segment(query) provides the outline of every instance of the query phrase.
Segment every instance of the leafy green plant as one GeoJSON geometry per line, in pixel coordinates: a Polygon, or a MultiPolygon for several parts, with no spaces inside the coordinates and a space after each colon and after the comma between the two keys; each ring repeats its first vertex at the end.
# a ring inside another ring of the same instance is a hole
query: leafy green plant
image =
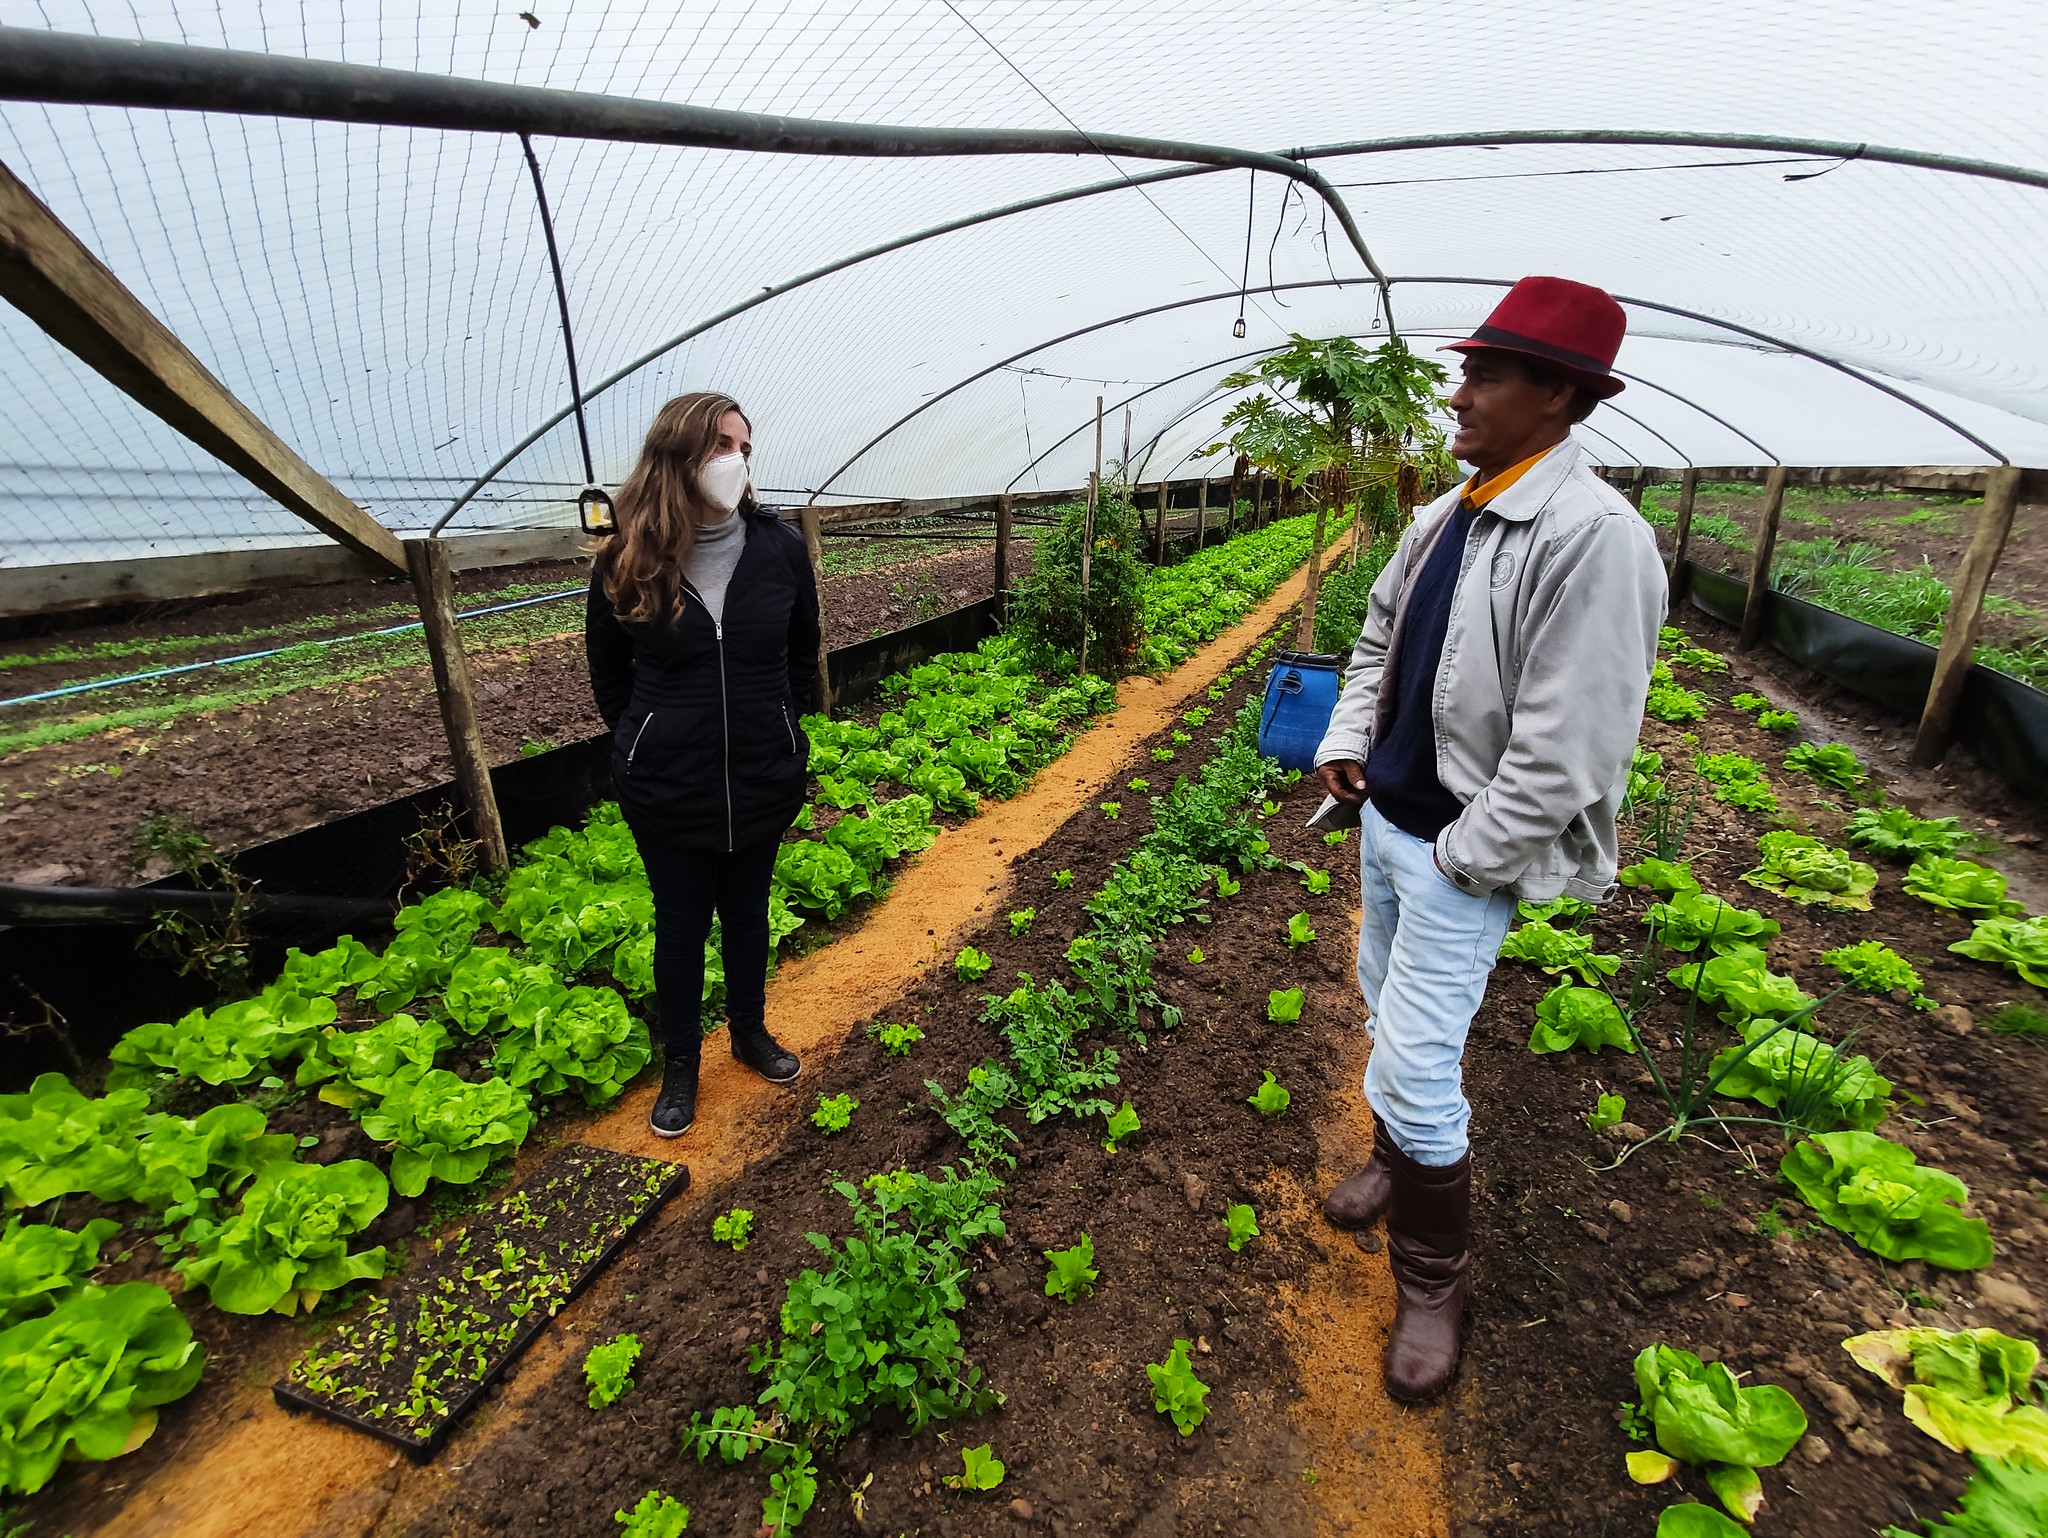
{"type": "Polygon", "coordinates": [[[1668,1506],[1660,1514],[1653,1538],[1745,1538],[1751,1529],[1732,1520],[1720,1511],[1699,1502],[1687,1501],[1668,1506]]]}
{"type": "Polygon", "coordinates": [[[1847,842],[1888,858],[1913,860],[1925,855],[1948,856],[1969,840],[1956,817],[1920,820],[1904,807],[1859,808],[1851,817],[1844,832],[1847,842]]]}
{"type": "Polygon", "coordinates": [[[1912,1151],[1868,1132],[1851,1130],[1821,1134],[1798,1143],[1780,1161],[1780,1172],[1818,1217],[1879,1257],[1895,1262],[1918,1258],[1946,1270],[1975,1270],[1989,1263],[1994,1252],[1986,1222],[1963,1215],[1968,1188],[1952,1174],[1919,1165],[1912,1151]]]}
{"type": "Polygon", "coordinates": [[[1141,1122],[1130,1101],[1126,1100],[1117,1110],[1107,1116],[1105,1127],[1106,1137],[1102,1146],[1110,1152],[1117,1152],[1124,1141],[1141,1129],[1141,1122]]]}
{"type": "Polygon", "coordinates": [[[1882,1538],[2003,1538],[2048,1531],[2048,1466],[1980,1457],[1974,1459],[1975,1471],[1961,1494],[1957,1510],[1925,1527],[1923,1534],[1913,1534],[1892,1525],[1883,1530],[1882,1538]]]}
{"type": "Polygon", "coordinates": [[[1705,944],[1718,953],[1742,944],[1758,944],[1780,933],[1780,924],[1752,910],[1735,907],[1722,899],[1699,891],[1677,893],[1667,901],[1651,905],[1643,920],[1661,944],[1670,950],[1690,952],[1705,944]]]}
{"type": "Polygon", "coordinates": [[[1274,1023],[1291,1024],[1300,1020],[1304,1004],[1304,991],[1299,988],[1269,990],[1268,1019],[1274,1023]]]}
{"type": "Polygon", "coordinates": [[[755,1215],[751,1210],[736,1207],[714,1218],[711,1231],[714,1242],[728,1244],[736,1252],[744,1251],[748,1247],[755,1215]]]}
{"type": "Polygon", "coordinates": [[[1617,881],[1624,886],[1643,889],[1667,899],[1686,893],[1698,893],[1701,889],[1688,864],[1656,858],[1648,858],[1622,868],[1617,872],[1617,881]]]}
{"type": "Polygon", "coordinates": [[[1298,947],[1313,943],[1317,937],[1308,915],[1304,912],[1298,912],[1290,916],[1286,927],[1285,940],[1290,947],[1298,947]]]}
{"type": "Polygon", "coordinates": [[[1175,1340],[1164,1363],[1146,1363],[1146,1372],[1151,1383],[1154,1410],[1169,1417],[1181,1435],[1190,1435],[1201,1425],[1207,1414],[1206,1399],[1211,1387],[1200,1381],[1191,1369],[1189,1358],[1192,1342],[1181,1337],[1175,1340]]]}
{"type": "Polygon", "coordinates": [[[1190,965],[1200,965],[1206,960],[1205,954],[1200,946],[1196,945],[1190,949],[1186,959],[1190,965]]]}
{"type": "Polygon", "coordinates": [[[1668,974],[1670,981],[1707,1004],[1718,1007],[1722,1021],[1740,1027],[1755,1019],[1788,1020],[1813,1007],[1814,1001],[1800,989],[1791,977],[1768,971],[1765,953],[1755,946],[1737,945],[1702,962],[1677,967],[1668,974]]]}
{"type": "Polygon", "coordinates": [[[1225,898],[1235,896],[1241,889],[1241,881],[1231,876],[1219,867],[1216,876],[1217,896],[1225,898]]]}
{"type": "Polygon", "coordinates": [[[1670,658],[1671,664],[1691,667],[1703,673],[1723,673],[1729,671],[1731,665],[1722,654],[1703,648],[1693,646],[1674,652],[1670,658]]]}
{"type": "Polygon", "coordinates": [[[1732,696],[1728,703],[1733,708],[1754,714],[1771,708],[1771,703],[1767,698],[1753,692],[1745,692],[1732,696]]]}
{"type": "Polygon", "coordinates": [[[2023,1002],[2011,1002],[2002,1005],[1984,1015],[1979,1023],[1995,1034],[2037,1039],[2048,1038],[2048,1010],[2023,1002]]]}
{"type": "Polygon", "coordinates": [[[624,1529],[621,1538],[682,1538],[688,1527],[690,1515],[689,1508],[680,1501],[658,1490],[648,1490],[630,1512],[622,1508],[615,1511],[615,1521],[624,1529]]]}
{"type": "Polygon", "coordinates": [[[195,1009],[174,1023],[159,1022],[142,1025],[127,1033],[108,1053],[113,1066],[106,1084],[111,1091],[149,1083],[160,1071],[218,1086],[244,1084],[273,1073],[273,1065],[302,1055],[312,1047],[322,1027],[334,1022],[338,1011],[332,998],[303,996],[274,986],[255,997],[231,1003],[214,1010],[195,1009]]]}
{"type": "Polygon", "coordinates": [[[451,1185],[467,1185],[479,1179],[493,1159],[517,1152],[531,1128],[534,1114],[527,1094],[503,1078],[488,1078],[471,1083],[446,1070],[434,1069],[398,1086],[360,1120],[364,1132],[374,1140],[392,1144],[390,1185],[404,1197],[418,1197],[431,1179],[451,1185]]]}
{"type": "Polygon", "coordinates": [[[955,961],[956,974],[966,980],[975,980],[985,975],[993,965],[992,958],[971,945],[962,948],[955,961]]]}
{"type": "Polygon", "coordinates": [[[1854,987],[1874,993],[1905,991],[1918,1003],[1926,1003],[1921,977],[1908,961],[1882,942],[1867,939],[1854,944],[1838,947],[1823,954],[1820,961],[1839,972],[1854,987]]]}
{"type": "Polygon", "coordinates": [[[992,1454],[992,1442],[976,1447],[962,1448],[963,1470],[960,1474],[946,1476],[943,1483],[952,1489],[986,1491],[999,1487],[1005,1478],[1006,1466],[992,1454]]]}
{"type": "Polygon", "coordinates": [[[1910,1422],[1951,1450],[1994,1458],[2024,1460],[2048,1471],[2048,1410],[2042,1409],[2033,1379],[2041,1358],[2037,1345],[1987,1328],[1955,1332],[1935,1328],[1913,1327],[1862,1334],[1844,1341],[1842,1346],[1858,1364],[1904,1392],[1903,1411],[1910,1422]]]}
{"type": "Polygon", "coordinates": [[[1247,1103],[1264,1116],[1277,1116],[1287,1109],[1291,1101],[1291,1092],[1278,1083],[1276,1076],[1271,1070],[1265,1070],[1261,1084],[1247,1099],[1247,1103]]]}
{"type": "Polygon", "coordinates": [[[832,1096],[821,1096],[811,1118],[813,1125],[822,1130],[828,1136],[844,1130],[849,1126],[853,1110],[858,1107],[859,1102],[850,1092],[832,1096]]]}
{"type": "Polygon", "coordinates": [[[1784,756],[1785,767],[1808,775],[1819,782],[1846,791],[1853,791],[1867,781],[1868,773],[1853,751],[1844,745],[1803,743],[1790,748],[1784,756]]]}
{"type": "Polygon", "coordinates": [[[2048,988],[2048,917],[2021,918],[2001,916],[1977,919],[1971,936],[1948,947],[1951,952],[2004,965],[2035,986],[2048,988]]]}
{"type": "Polygon", "coordinates": [[[886,1055],[894,1057],[907,1056],[915,1045],[925,1038],[921,1028],[914,1023],[893,1023],[875,1022],[868,1027],[868,1034],[875,1039],[886,1055]]]}
{"type": "Polygon", "coordinates": [[[120,1225],[109,1219],[94,1219],[77,1231],[46,1224],[26,1224],[16,1215],[0,1228],[0,1332],[24,1319],[46,1313],[86,1284],[92,1271],[99,1266],[102,1246],[118,1232],[120,1225]]]}
{"type": "Polygon", "coordinates": [[[1565,894],[1542,902],[1519,901],[1515,912],[1519,921],[1550,923],[1553,927],[1573,925],[1596,912],[1595,905],[1565,894]]]}
{"type": "Polygon", "coordinates": [[[1105,817],[1111,820],[1116,820],[1120,817],[1122,806],[1120,802],[1104,802],[1100,804],[1100,809],[1105,817]]]}
{"type": "Polygon", "coordinates": [[[1720,1094],[1755,1100],[1780,1111],[1789,1124],[1814,1132],[1827,1132],[1845,1126],[1868,1131],[1886,1114],[1891,1086],[1866,1056],[1845,1056],[1832,1045],[1805,1032],[1781,1027],[1777,1021],[1760,1020],[1745,1029],[1743,1043],[1726,1049],[1713,1060],[1709,1071],[1718,1077],[1720,1094]]]}
{"type": "Polygon", "coordinates": [[[1760,866],[1742,875],[1742,881],[1804,904],[1821,904],[1844,911],[1868,911],[1872,905],[1870,895],[1876,884],[1875,869],[1806,835],[1782,830],[1765,834],[1759,841],[1760,866]]]}
{"type": "Polygon", "coordinates": [[[134,1281],[112,1287],[82,1286],[49,1312],[0,1330],[0,1491],[30,1494],[44,1487],[65,1460],[105,1461],[129,1452],[148,1439],[157,1425],[156,1407],[183,1397],[199,1382],[205,1355],[186,1321],[163,1287],[134,1281]]]}
{"type": "Polygon", "coordinates": [[[1705,715],[1708,704],[1707,696],[1671,682],[1653,682],[1648,691],[1645,706],[1645,713],[1659,720],[1671,723],[1681,723],[1697,720],[1705,715]]]}
{"type": "Polygon", "coordinates": [[[1764,730],[1785,733],[1797,731],[1799,727],[1797,714],[1789,710],[1765,710],[1756,717],[1756,724],[1764,730]]]}
{"type": "Polygon", "coordinates": [[[1649,1422],[1657,1448],[1630,1454],[1626,1461],[1631,1479],[1649,1485],[1670,1477],[1681,1463],[1699,1465],[1716,1497],[1745,1524],[1751,1522],[1764,1497],[1754,1468],[1779,1464],[1807,1431],[1807,1416],[1786,1390],[1769,1383],[1745,1387],[1724,1363],[1705,1363],[1693,1353],[1663,1345],[1651,1345],[1638,1354],[1633,1365],[1642,1416],[1649,1422]]]}
{"type": "Polygon", "coordinates": [[[1902,880],[1905,891],[1937,908],[1969,914],[2012,916],[2024,913],[2022,906],[2006,898],[2007,882],[2004,874],[1971,861],[1927,853],[1916,858],[1902,880]]]}
{"type": "Polygon", "coordinates": [[[1334,847],[1342,844],[1346,841],[1348,830],[1339,828],[1326,832],[1323,836],[1323,840],[1326,845],[1334,847]]]}
{"type": "Polygon", "coordinates": [[[1083,1232],[1075,1245],[1063,1250],[1049,1250],[1041,1252],[1049,1267],[1044,1286],[1045,1294],[1070,1303],[1091,1295],[1099,1273],[1094,1266],[1094,1248],[1091,1237],[1083,1232]]]}
{"type": "Polygon", "coordinates": [[[283,1162],[266,1165],[249,1188],[235,1217],[217,1225],[200,1218],[186,1228],[184,1240],[191,1250],[177,1265],[189,1288],[205,1287],[214,1305],[226,1312],[250,1315],[274,1312],[286,1315],[314,1307],[325,1293],[355,1281],[382,1277],[387,1257],[381,1246],[349,1254],[349,1239],[370,1226],[387,1206],[390,1186],[383,1172],[367,1161],[348,1160],[322,1166],[283,1162]]]}
{"type": "Polygon", "coordinates": [[[1637,743],[1633,750],[1620,809],[1625,812],[1633,810],[1662,796],[1665,788],[1661,777],[1664,767],[1662,755],[1637,743]]]}
{"type": "Polygon", "coordinates": [[[587,1402],[591,1409],[605,1408],[615,1403],[635,1386],[631,1373],[641,1353],[641,1343],[636,1334],[623,1333],[590,1349],[583,1360],[583,1372],[588,1388],[587,1402]]]}
{"type": "Polygon", "coordinates": [[[1598,1096],[1593,1110],[1585,1114],[1584,1120],[1590,1131],[1600,1132],[1611,1126],[1620,1125],[1626,1114],[1626,1100],[1622,1095],[1603,1092],[1598,1096]]]}
{"type": "Polygon", "coordinates": [[[1008,917],[1011,934],[1016,937],[1028,933],[1036,916],[1035,907],[1009,912],[1008,917]]]}
{"type": "Polygon", "coordinates": [[[1325,895],[1331,890],[1331,873],[1327,870],[1311,869],[1304,867],[1302,871],[1302,884],[1310,895],[1325,895]]]}
{"type": "Polygon", "coordinates": [[[1564,983],[1550,990],[1538,1003],[1535,1024],[1528,1044],[1530,1051],[1539,1055],[1564,1051],[1576,1045],[1595,1053],[1610,1045],[1629,1052],[1635,1045],[1635,1035],[1621,1009],[1603,990],[1564,983]]]}
{"type": "Polygon", "coordinates": [[[1234,1252],[1241,1251],[1248,1242],[1260,1234],[1253,1208],[1247,1204],[1232,1204],[1226,1211],[1225,1218],[1228,1247],[1234,1252]]]}
{"type": "Polygon", "coordinates": [[[1611,976],[1619,972],[1621,964],[1619,956],[1595,953],[1593,938],[1575,931],[1555,929],[1549,922],[1524,923],[1506,936],[1499,952],[1501,959],[1530,962],[1551,975],[1573,974],[1589,985],[1596,985],[1602,975],[1611,976]]]}
{"type": "Polygon", "coordinates": [[[438,1054],[452,1045],[446,1028],[437,1020],[420,1021],[408,1014],[400,1014],[362,1031],[345,1032],[329,1026],[301,1063],[295,1078],[299,1085],[323,1084],[320,1099],[346,1108],[386,1095],[403,1080],[414,1079],[435,1065],[438,1054]]]}
{"type": "Polygon", "coordinates": [[[1074,880],[1074,875],[1071,869],[1064,869],[1054,873],[1053,882],[1056,889],[1064,890],[1072,887],[1074,880]]]}
{"type": "Polygon", "coordinates": [[[10,1206],[34,1206],[68,1194],[87,1191],[103,1201],[121,1200],[137,1178],[133,1150],[150,1097],[141,1089],[116,1090],[96,1099],[86,1097],[62,1073],[39,1074],[26,1092],[0,1096],[0,1182],[10,1206]]]}

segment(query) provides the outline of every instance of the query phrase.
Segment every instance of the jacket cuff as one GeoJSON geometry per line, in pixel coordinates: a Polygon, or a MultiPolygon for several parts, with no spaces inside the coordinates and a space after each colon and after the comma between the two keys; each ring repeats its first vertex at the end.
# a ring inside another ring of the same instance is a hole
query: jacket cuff
{"type": "Polygon", "coordinates": [[[1366,732],[1354,732],[1342,730],[1331,730],[1319,743],[1314,755],[1314,762],[1317,767],[1342,760],[1349,760],[1364,764],[1370,753],[1370,734],[1366,732]]]}
{"type": "Polygon", "coordinates": [[[1491,896],[1497,888],[1480,880],[1466,867],[1458,861],[1449,846],[1450,836],[1456,825],[1452,824],[1441,832],[1433,845],[1433,857],[1438,869],[1456,888],[1470,896],[1482,898],[1491,896]]]}

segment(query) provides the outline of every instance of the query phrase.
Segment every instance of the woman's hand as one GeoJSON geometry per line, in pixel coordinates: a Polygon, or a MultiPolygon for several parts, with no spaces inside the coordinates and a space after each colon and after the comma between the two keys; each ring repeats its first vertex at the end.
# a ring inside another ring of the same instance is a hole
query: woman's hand
{"type": "Polygon", "coordinates": [[[1366,798],[1367,786],[1363,766],[1354,760],[1342,759],[1318,765],[1316,773],[1326,791],[1340,802],[1352,806],[1362,806],[1366,798]]]}

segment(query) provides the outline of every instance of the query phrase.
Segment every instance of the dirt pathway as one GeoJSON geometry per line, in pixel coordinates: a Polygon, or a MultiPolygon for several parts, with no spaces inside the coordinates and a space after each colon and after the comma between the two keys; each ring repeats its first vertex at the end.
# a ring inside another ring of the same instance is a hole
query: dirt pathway
{"type": "MultiPolygon", "coordinates": [[[[1164,679],[1131,678],[1118,687],[1119,709],[1090,728],[1022,794],[945,833],[909,868],[856,932],[781,968],[768,986],[768,1012],[780,1037],[815,1066],[827,1060],[846,1034],[914,982],[926,965],[954,954],[960,938],[1008,889],[1012,867],[1072,814],[1102,795],[1136,745],[1163,729],[1301,597],[1304,573],[1292,577],[1244,620],[1164,679]]],[[[278,1410],[269,1398],[267,1374],[227,1407],[213,1428],[192,1428],[190,1447],[93,1532],[116,1538],[237,1538],[254,1533],[270,1538],[363,1538],[388,1516],[434,1502],[441,1467],[410,1470],[388,1450],[357,1434],[278,1410]]],[[[788,1096],[744,1072],[715,1047],[706,1053],[696,1130],[676,1144],[655,1139],[645,1126],[654,1087],[646,1085],[576,1134],[588,1143],[628,1152],[689,1161],[693,1188],[665,1211],[662,1222],[687,1221],[703,1195],[777,1143],[795,1114],[788,1096]]],[[[489,1437],[518,1415],[521,1395],[514,1385],[468,1436],[489,1437]]],[[[477,1443],[460,1440],[442,1456],[448,1472],[460,1471],[477,1443]]],[[[576,1313],[603,1304],[602,1282],[563,1315],[564,1336],[576,1313]]],[[[1327,553],[1326,568],[1344,555],[1341,545],[1327,553]]],[[[546,1360],[545,1341],[530,1361],[546,1360]]]]}

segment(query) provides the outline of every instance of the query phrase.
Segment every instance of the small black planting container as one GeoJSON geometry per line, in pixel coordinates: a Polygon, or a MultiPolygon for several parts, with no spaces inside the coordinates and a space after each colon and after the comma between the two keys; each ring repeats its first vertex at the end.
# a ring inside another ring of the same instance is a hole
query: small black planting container
{"type": "Polygon", "coordinates": [[[570,1144],[551,1153],[527,1181],[409,1268],[394,1293],[374,1299],[305,1354],[272,1389],[277,1403],[288,1410],[317,1412],[386,1441],[423,1463],[440,1450],[456,1425],[477,1406],[510,1363],[690,1179],[688,1167],[570,1144]]]}

